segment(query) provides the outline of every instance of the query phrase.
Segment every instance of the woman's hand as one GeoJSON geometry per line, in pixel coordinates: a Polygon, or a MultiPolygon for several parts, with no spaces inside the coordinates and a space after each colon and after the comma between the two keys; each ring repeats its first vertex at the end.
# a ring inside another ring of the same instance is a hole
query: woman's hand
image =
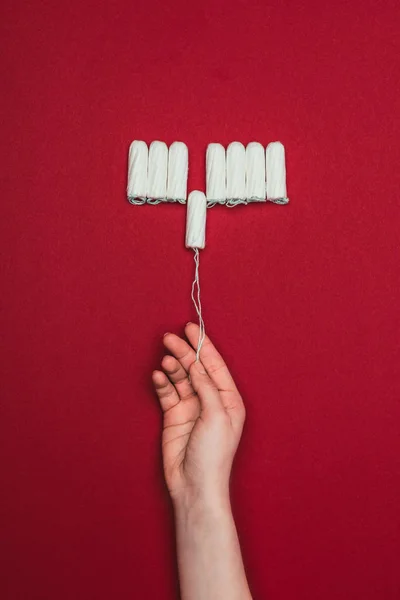
{"type": "Polygon", "coordinates": [[[207,336],[200,351],[200,361],[196,361],[196,353],[194,349],[197,345],[200,327],[190,322],[186,327],[185,332],[190,343],[171,333],[164,335],[164,344],[171,354],[164,357],[162,361],[162,371],[153,371],[153,381],[164,415],[163,437],[162,441],[165,478],[172,498],[175,503],[190,501],[195,498],[212,501],[229,499],[229,480],[232,463],[241,435],[245,418],[245,411],[242,399],[224,361],[207,336]]]}
{"type": "Polygon", "coordinates": [[[162,371],[154,371],[153,380],[164,414],[163,443],[163,456],[166,481],[174,503],[179,574],[182,600],[209,600],[227,597],[231,600],[251,600],[229,499],[229,480],[232,463],[241,435],[245,418],[243,401],[223,360],[209,339],[205,338],[200,353],[200,361],[196,361],[195,349],[199,335],[199,326],[189,323],[186,327],[185,333],[190,343],[171,333],[164,335],[164,344],[172,355],[165,356],[162,362],[162,371]]]}

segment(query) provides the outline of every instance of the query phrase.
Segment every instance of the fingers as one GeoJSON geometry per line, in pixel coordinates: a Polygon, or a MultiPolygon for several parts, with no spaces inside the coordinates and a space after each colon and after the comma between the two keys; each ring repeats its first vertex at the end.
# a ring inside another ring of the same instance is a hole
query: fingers
{"type": "MultiPolygon", "coordinates": [[[[210,377],[220,391],[233,391],[237,392],[237,389],[233,379],[222,357],[216,349],[209,338],[206,336],[200,352],[200,359],[210,377]]],[[[199,332],[199,326],[193,323],[189,323],[185,328],[185,332],[191,344],[195,347],[197,347],[199,332]]]]}
{"type": "Polygon", "coordinates": [[[169,333],[164,336],[163,340],[165,347],[171,352],[180,363],[184,369],[188,372],[191,365],[196,359],[196,354],[193,348],[186,341],[174,334],[169,333]]]}
{"type": "MultiPolygon", "coordinates": [[[[174,375],[178,381],[184,381],[186,386],[182,386],[183,392],[179,388],[179,395],[188,393],[188,384],[191,380],[192,388],[198,394],[203,411],[206,407],[209,409],[223,406],[230,414],[232,418],[237,414],[238,419],[242,421],[241,414],[244,410],[243,402],[232,377],[223,359],[207,336],[204,341],[200,354],[200,362],[196,360],[196,352],[193,348],[197,348],[199,333],[199,326],[190,322],[184,329],[190,344],[175,334],[169,333],[164,336],[164,345],[173,355],[184,371],[190,374],[190,380],[186,383],[183,372],[171,362],[167,365],[163,363],[163,368],[167,367],[175,371],[174,375]],[[205,374],[199,371],[203,365],[205,369],[205,374]]],[[[168,357],[168,361],[174,357],[168,357]]],[[[170,377],[168,368],[166,371],[170,377]]],[[[175,381],[172,375],[171,380],[175,381]]]]}
{"type": "Polygon", "coordinates": [[[153,384],[159,399],[162,410],[165,412],[169,410],[179,403],[179,396],[174,386],[168,378],[166,374],[160,371],[154,371],[152,376],[153,384]]]}
{"type": "Polygon", "coordinates": [[[176,358],[172,356],[166,355],[163,359],[161,364],[164,371],[177,390],[180,400],[186,400],[196,395],[194,391],[187,372],[176,358]]]}
{"type": "Polygon", "coordinates": [[[221,400],[220,394],[217,388],[204,369],[204,368],[200,361],[195,361],[190,368],[190,376],[193,388],[197,394],[199,399],[202,411],[208,413],[214,413],[219,411],[225,413],[221,400]]]}

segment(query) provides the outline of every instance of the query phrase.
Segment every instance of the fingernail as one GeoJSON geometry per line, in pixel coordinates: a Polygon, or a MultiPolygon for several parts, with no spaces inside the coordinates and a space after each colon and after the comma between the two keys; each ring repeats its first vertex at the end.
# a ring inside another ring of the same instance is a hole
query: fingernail
{"type": "Polygon", "coordinates": [[[164,337],[170,333],[171,332],[167,332],[163,334],[163,338],[164,337]]]}
{"type": "Polygon", "coordinates": [[[193,323],[189,321],[189,322],[186,323],[186,326],[190,325],[193,323]]]}
{"type": "Polygon", "coordinates": [[[202,364],[199,360],[196,360],[196,367],[199,373],[203,374],[207,374],[206,373],[202,364]]]}

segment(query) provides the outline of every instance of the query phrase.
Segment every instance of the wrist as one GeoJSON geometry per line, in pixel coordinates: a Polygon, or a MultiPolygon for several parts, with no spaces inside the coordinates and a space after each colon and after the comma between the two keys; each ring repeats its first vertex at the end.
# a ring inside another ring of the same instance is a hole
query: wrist
{"type": "Polygon", "coordinates": [[[216,516],[228,513],[231,513],[231,509],[229,493],[229,489],[223,490],[202,490],[186,489],[178,495],[172,498],[175,514],[178,519],[182,517],[185,521],[191,516],[197,518],[201,518],[207,516],[216,516]]]}

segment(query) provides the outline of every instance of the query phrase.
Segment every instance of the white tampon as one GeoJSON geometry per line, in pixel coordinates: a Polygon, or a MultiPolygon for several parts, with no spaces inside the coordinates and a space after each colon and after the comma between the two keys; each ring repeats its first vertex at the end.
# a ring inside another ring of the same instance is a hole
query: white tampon
{"type": "Polygon", "coordinates": [[[226,200],[226,168],[225,149],[220,143],[212,143],[207,146],[206,161],[206,192],[207,200],[210,202],[224,203],[226,200]]]}
{"type": "Polygon", "coordinates": [[[184,143],[176,141],[170,145],[168,156],[168,166],[167,189],[166,195],[168,200],[178,201],[182,203],[186,202],[187,194],[188,162],[188,148],[184,143]]]}
{"type": "Polygon", "coordinates": [[[189,195],[187,205],[186,236],[186,247],[191,248],[204,249],[205,245],[206,212],[207,210],[207,201],[204,193],[200,191],[192,191],[189,195]]]}
{"type": "Polygon", "coordinates": [[[246,197],[248,201],[266,201],[265,176],[265,155],[263,146],[257,142],[250,142],[246,148],[246,197]]]}
{"type": "Polygon", "coordinates": [[[166,198],[167,174],[168,158],[168,149],[166,143],[159,141],[153,141],[150,146],[149,150],[148,171],[147,193],[147,197],[153,199],[160,199],[165,200],[166,198]]]}
{"type": "Polygon", "coordinates": [[[139,198],[146,199],[147,187],[148,161],[148,149],[147,144],[143,141],[136,140],[131,143],[129,150],[128,165],[128,174],[127,195],[129,199],[139,198]]]}
{"type": "Polygon", "coordinates": [[[228,200],[246,199],[246,156],[245,149],[242,143],[238,142],[233,142],[227,147],[226,160],[226,195],[228,200]]]}
{"type": "Polygon", "coordinates": [[[285,155],[285,150],[283,145],[280,141],[269,143],[266,149],[266,191],[268,200],[287,200],[286,176],[285,155]]]}

